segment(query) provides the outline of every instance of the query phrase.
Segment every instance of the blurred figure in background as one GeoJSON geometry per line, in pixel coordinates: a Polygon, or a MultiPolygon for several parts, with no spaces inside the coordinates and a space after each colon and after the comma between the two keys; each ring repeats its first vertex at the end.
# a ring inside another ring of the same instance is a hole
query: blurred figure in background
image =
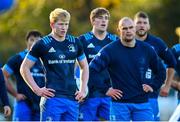
{"type": "MultiPolygon", "coordinates": [[[[33,31],[29,31],[26,36],[27,45],[27,49],[15,55],[8,59],[7,63],[4,65],[2,69],[5,77],[6,83],[7,88],[10,94],[15,97],[14,109],[13,114],[13,121],[39,121],[40,119],[40,110],[39,105],[40,101],[40,97],[33,93],[32,90],[31,90],[23,79],[20,73],[20,68],[21,64],[29,50],[30,50],[31,46],[39,40],[40,40],[42,36],[40,32],[35,30],[31,30],[33,31]],[[12,75],[14,75],[16,80],[16,84],[17,90],[13,87],[12,83],[8,80],[12,75]]],[[[45,83],[45,79],[44,70],[40,60],[38,60],[34,67],[31,68],[31,71],[30,71],[39,87],[44,87],[45,83]]]]}
{"type": "MultiPolygon", "coordinates": [[[[160,85],[164,84],[161,88],[160,95],[165,97],[168,96],[171,85],[171,83],[173,79],[174,74],[174,70],[176,63],[176,61],[171,51],[167,46],[163,40],[153,35],[149,34],[150,26],[149,19],[148,15],[144,12],[140,11],[141,12],[136,13],[134,17],[134,20],[136,28],[136,37],[137,39],[142,41],[151,45],[158,55],[164,62],[167,66],[167,73],[166,80],[163,82],[158,82],[156,83],[160,85]]],[[[160,119],[160,115],[158,102],[159,88],[158,90],[154,90],[152,94],[151,92],[149,95],[149,101],[153,109],[154,116],[154,120],[157,121],[161,120],[160,119]]],[[[152,81],[155,80],[152,72],[151,69],[148,69],[146,73],[146,80],[150,82],[154,82],[152,81]]]]}

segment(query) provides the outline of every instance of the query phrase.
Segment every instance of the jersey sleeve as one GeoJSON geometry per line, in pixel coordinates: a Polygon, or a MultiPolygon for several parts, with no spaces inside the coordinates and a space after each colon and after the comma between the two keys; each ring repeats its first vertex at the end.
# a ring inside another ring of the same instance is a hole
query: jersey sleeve
{"type": "Polygon", "coordinates": [[[164,41],[159,38],[158,39],[157,43],[158,42],[160,52],[159,53],[160,58],[163,59],[164,63],[166,64],[168,68],[174,68],[176,65],[176,60],[174,56],[171,51],[172,50],[168,48],[168,47],[164,42],[164,41]]]}
{"type": "Polygon", "coordinates": [[[166,71],[164,66],[162,62],[156,53],[153,49],[149,49],[150,65],[150,70],[151,68],[154,75],[153,82],[149,84],[154,90],[155,90],[159,89],[164,82],[164,81],[166,77],[166,71]]]}
{"type": "Polygon", "coordinates": [[[77,39],[77,44],[78,48],[77,57],[78,61],[80,61],[86,58],[83,48],[83,46],[79,39],[77,39]]]}
{"type": "Polygon", "coordinates": [[[27,58],[32,61],[35,62],[39,59],[37,58],[39,58],[43,55],[46,48],[45,45],[44,45],[42,40],[39,41],[32,46],[34,47],[32,47],[27,55],[27,58]]]}
{"type": "Polygon", "coordinates": [[[22,61],[19,55],[14,55],[16,56],[11,57],[3,67],[5,71],[6,70],[7,71],[9,75],[11,75],[15,72],[18,72],[19,69],[21,64],[20,64],[22,61]]]}

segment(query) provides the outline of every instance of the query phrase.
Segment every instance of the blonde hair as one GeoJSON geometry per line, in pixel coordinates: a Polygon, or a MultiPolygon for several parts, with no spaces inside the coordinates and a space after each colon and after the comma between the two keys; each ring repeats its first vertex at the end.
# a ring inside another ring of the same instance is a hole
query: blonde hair
{"type": "Polygon", "coordinates": [[[107,9],[102,7],[98,7],[98,8],[93,9],[90,14],[90,20],[91,22],[96,18],[102,15],[107,14],[110,19],[110,14],[108,10],[107,9]]]}
{"type": "Polygon", "coordinates": [[[70,21],[70,17],[71,17],[69,12],[61,8],[57,8],[52,11],[51,12],[49,17],[50,23],[54,23],[58,21],[59,20],[66,21],[70,21]]]}

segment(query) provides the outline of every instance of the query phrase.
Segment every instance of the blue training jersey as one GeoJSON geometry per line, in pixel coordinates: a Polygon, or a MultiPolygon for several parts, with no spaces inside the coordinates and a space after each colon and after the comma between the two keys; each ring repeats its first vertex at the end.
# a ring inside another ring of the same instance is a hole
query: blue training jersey
{"type": "MultiPolygon", "coordinates": [[[[117,40],[118,38],[117,36],[109,33],[107,33],[105,38],[102,40],[97,39],[93,33],[91,32],[87,32],[79,37],[80,41],[82,42],[85,54],[87,58],[88,64],[93,59],[100,50],[101,49],[106,45],[112,42],[117,40]]],[[[89,97],[103,97],[107,96],[105,94],[110,87],[111,87],[110,83],[110,79],[109,74],[107,70],[108,69],[105,69],[97,75],[98,74],[92,74],[94,73],[90,71],[89,74],[90,74],[89,77],[88,88],[89,86],[89,97]]]]}
{"type": "Polygon", "coordinates": [[[142,84],[148,84],[154,89],[159,89],[160,85],[155,82],[161,82],[165,80],[166,71],[165,70],[162,63],[152,48],[147,44],[136,40],[136,42],[135,47],[132,48],[123,46],[121,42],[117,41],[113,42],[104,48],[103,49],[92,61],[90,64],[90,70],[91,70],[97,73],[104,69],[104,68],[108,68],[109,73],[112,81],[112,86],[113,88],[121,90],[123,93],[123,97],[117,101],[113,99],[114,102],[138,103],[148,102],[148,95],[143,90],[142,84]],[[151,68],[156,77],[157,81],[154,81],[151,83],[146,82],[145,77],[146,72],[149,67],[151,68]]]}
{"type": "MultiPolygon", "coordinates": [[[[23,51],[19,53],[14,56],[11,57],[4,66],[4,69],[11,75],[13,74],[15,76],[17,83],[16,88],[17,86],[17,92],[25,95],[28,98],[24,101],[27,102],[34,110],[39,111],[39,107],[40,97],[35,94],[25,82],[22,77],[20,73],[20,67],[22,62],[26,55],[28,51],[26,50],[23,51]]],[[[39,59],[35,64],[30,70],[31,73],[35,80],[35,81],[39,87],[44,87],[45,85],[45,77],[43,67],[39,59]]]]}
{"type": "Polygon", "coordinates": [[[46,81],[47,79],[46,86],[47,88],[51,88],[55,90],[56,90],[55,95],[55,97],[63,97],[68,98],[72,100],[75,100],[75,93],[77,89],[76,80],[75,82],[74,73],[74,68],[76,59],[80,61],[84,59],[85,55],[83,51],[83,48],[79,40],[73,36],[67,34],[65,40],[61,42],[56,40],[52,36],[48,35],[44,37],[33,46],[29,53],[27,57],[30,60],[35,62],[38,58],[41,58],[46,70],[46,81]]]}
{"type": "MultiPolygon", "coordinates": [[[[174,57],[171,51],[167,46],[163,40],[153,35],[149,34],[148,34],[147,38],[143,41],[151,45],[154,50],[155,50],[157,54],[163,61],[166,65],[167,68],[175,68],[176,62],[174,57]]],[[[152,82],[153,79],[154,81],[154,77],[152,72],[149,68],[148,71],[146,73],[146,77],[147,81],[152,82]]],[[[159,88],[158,90],[154,90],[154,92],[149,94],[149,97],[152,98],[157,98],[159,94],[159,88]]],[[[156,82],[161,85],[165,82],[164,81],[162,82],[156,82]]]]}
{"type": "MultiPolygon", "coordinates": [[[[172,49],[172,53],[173,53],[175,58],[177,62],[177,64],[175,68],[176,72],[180,78],[180,44],[177,44],[173,46],[172,49]]],[[[178,99],[180,99],[180,93],[178,90],[178,99]]]]}

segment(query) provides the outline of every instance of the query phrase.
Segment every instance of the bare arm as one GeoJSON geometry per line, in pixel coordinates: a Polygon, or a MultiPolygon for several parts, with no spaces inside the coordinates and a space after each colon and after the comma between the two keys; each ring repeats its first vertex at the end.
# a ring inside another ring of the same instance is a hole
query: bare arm
{"type": "Polygon", "coordinates": [[[32,90],[32,91],[38,95],[38,96],[47,97],[45,98],[51,97],[55,96],[54,95],[55,90],[48,88],[44,88],[46,87],[41,88],[38,86],[34,80],[34,79],[31,74],[31,73],[30,71],[31,67],[36,63],[32,61],[26,58],[25,58],[22,63],[21,65],[20,72],[23,78],[28,85],[32,90]]]}
{"type": "Polygon", "coordinates": [[[26,99],[26,96],[23,94],[18,93],[15,89],[12,84],[12,82],[10,82],[9,77],[10,79],[10,75],[3,67],[2,70],[4,77],[6,86],[9,93],[13,96],[19,101],[19,100],[23,100],[26,99]]]}
{"type": "Polygon", "coordinates": [[[80,91],[76,92],[76,98],[79,102],[83,100],[83,98],[87,97],[86,96],[86,93],[87,85],[89,77],[89,68],[86,57],[85,59],[82,60],[78,62],[80,67],[80,82],[81,80],[80,87],[80,91]]]}
{"type": "Polygon", "coordinates": [[[174,73],[174,71],[175,73],[174,68],[167,68],[166,75],[167,76],[164,84],[161,88],[160,95],[162,96],[166,96],[164,97],[168,96],[172,81],[173,81],[174,73]]]}
{"type": "Polygon", "coordinates": [[[175,89],[176,90],[180,91],[180,77],[177,75],[176,74],[173,78],[173,80],[171,84],[171,87],[175,89]]]}

